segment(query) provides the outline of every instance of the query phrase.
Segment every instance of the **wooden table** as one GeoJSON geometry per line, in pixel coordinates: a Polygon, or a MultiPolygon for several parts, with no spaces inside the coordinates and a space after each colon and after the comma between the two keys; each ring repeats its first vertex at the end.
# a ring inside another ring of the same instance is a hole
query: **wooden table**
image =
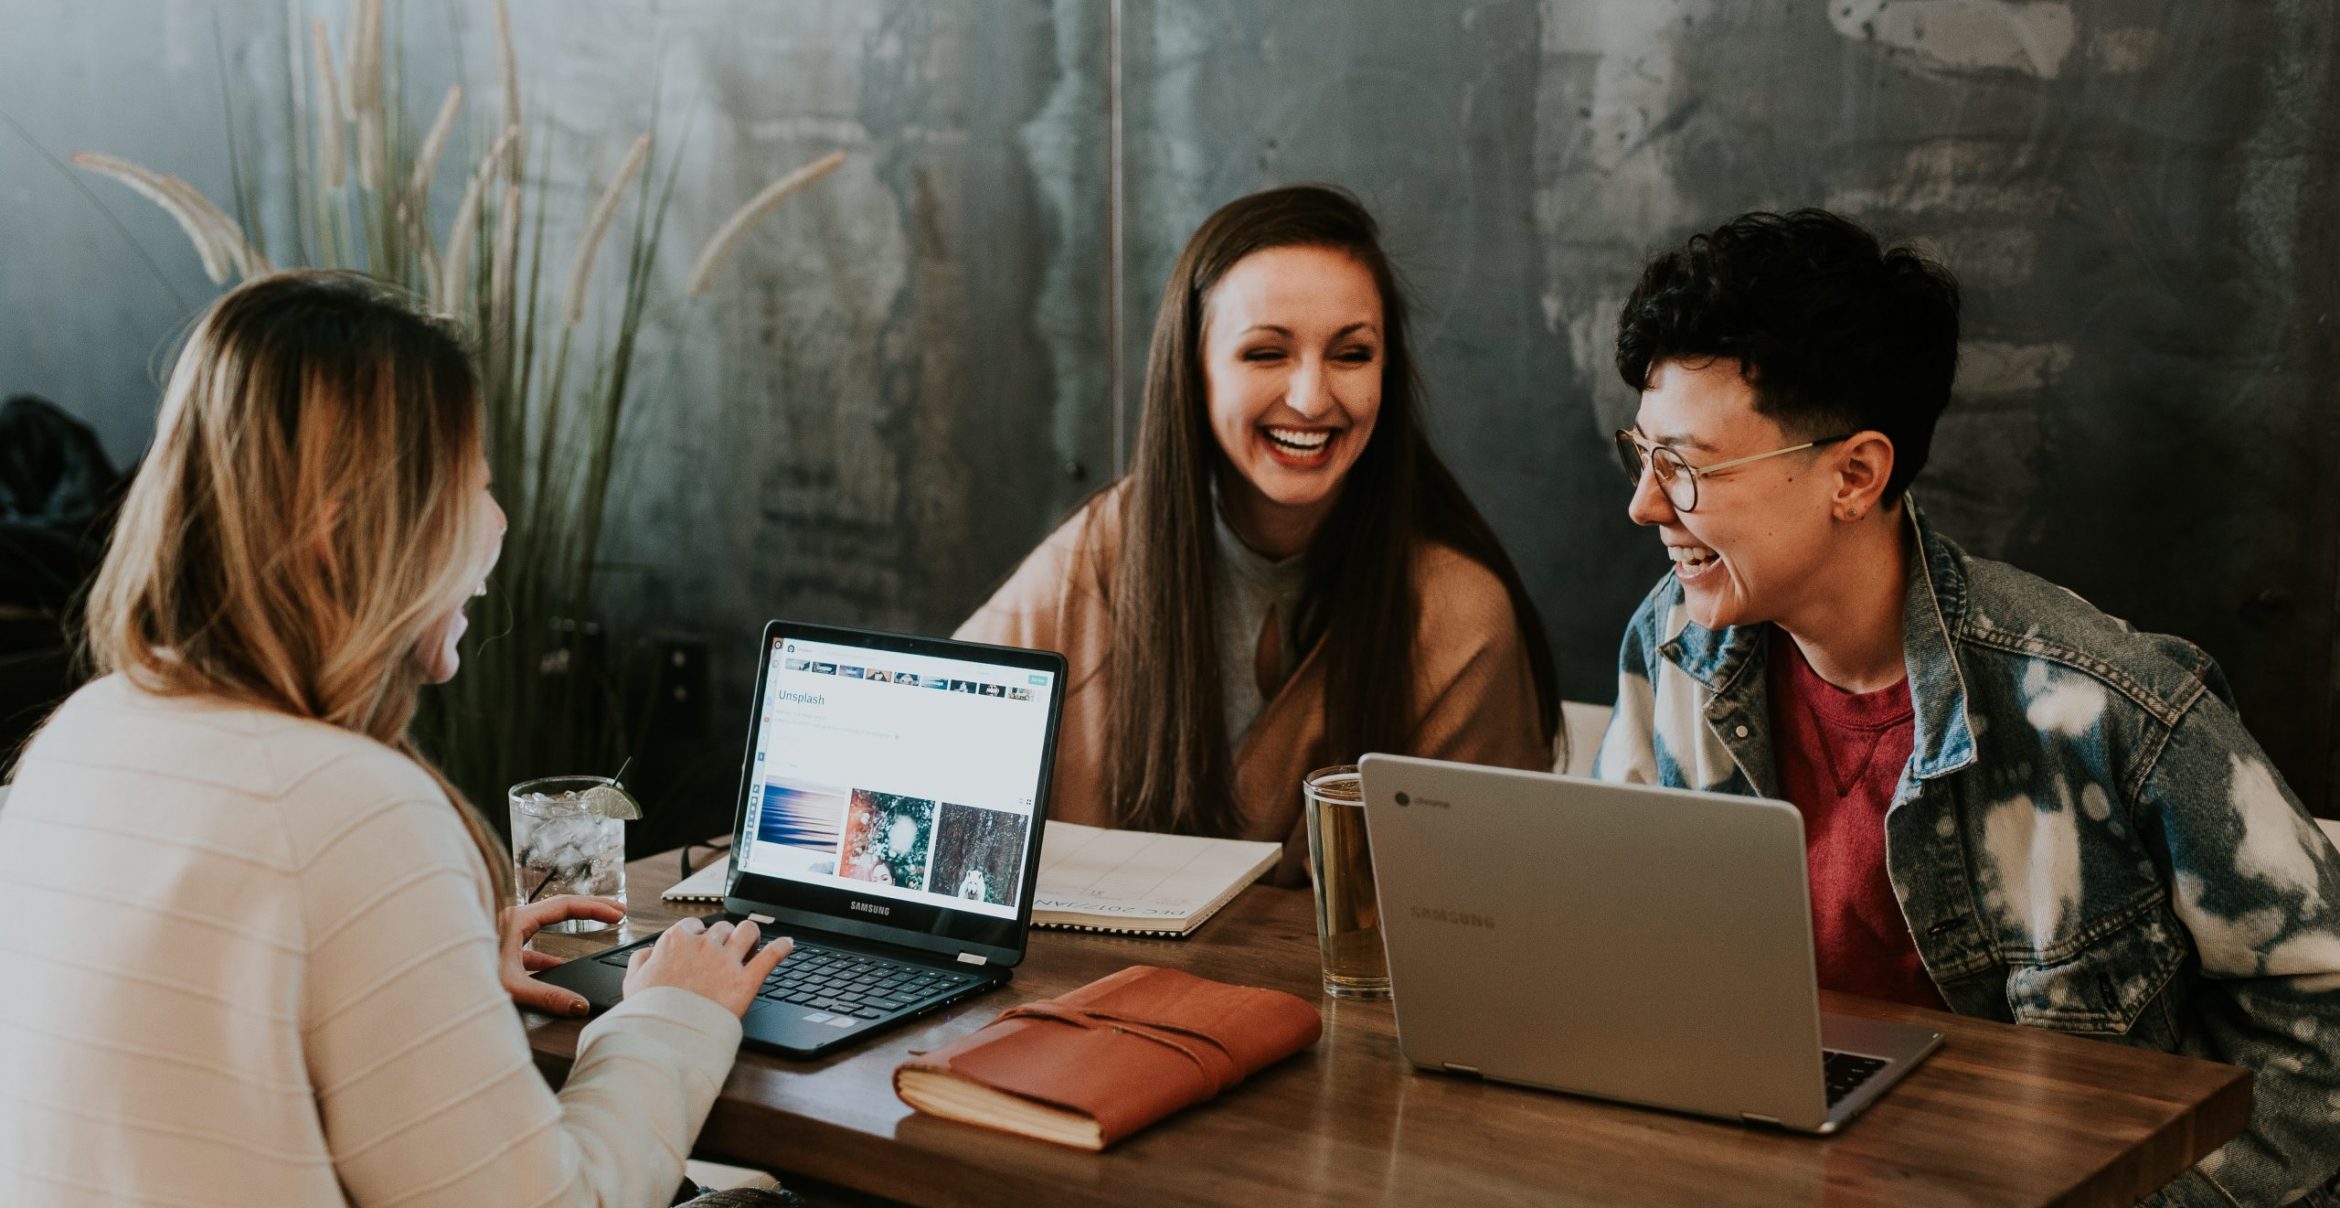
{"type": "MultiPolygon", "coordinates": [[[[699,1152],[917,1204],[977,1205],[1386,1203],[1783,1205],[2128,1204],[2175,1176],[2245,1127],[2250,1104],[2249,1073],[2234,1067],[1957,1016],[1831,995],[1828,1010],[1922,1023],[1945,1034],[1945,1047],[1839,1136],[1819,1140],[1411,1070],[1399,1057],[1390,1006],[1321,998],[1309,894],[1255,885],[1186,942],[1039,931],[1012,985],[824,1060],[802,1063],[744,1051],[700,1135],[699,1152]],[[1095,1155],[914,1114],[891,1093],[891,1072],[910,1050],[930,1049],[973,1031],[1009,1005],[1063,992],[1131,964],[1173,965],[1207,977],[1286,990],[1322,1004],[1323,1041],[1225,1096],[1095,1155]]],[[[678,875],[674,852],[628,866],[633,917],[615,936],[542,938],[540,948],[570,956],[657,931],[681,916],[656,898],[678,875]]],[[[578,1021],[529,1016],[537,1062],[556,1083],[573,1060],[578,1021]]]]}

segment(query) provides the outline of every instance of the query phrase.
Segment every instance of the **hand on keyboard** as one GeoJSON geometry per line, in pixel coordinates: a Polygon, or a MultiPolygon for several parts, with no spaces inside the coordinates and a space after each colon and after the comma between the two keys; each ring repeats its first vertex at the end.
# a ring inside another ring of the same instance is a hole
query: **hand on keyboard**
{"type": "Polygon", "coordinates": [[[710,927],[697,918],[685,918],[664,932],[652,946],[636,950],[628,961],[623,990],[627,996],[653,986],[672,986],[702,995],[737,1015],[744,1015],[773,969],[794,949],[792,940],[776,937],[758,948],[759,927],[751,920],[737,925],[719,920],[710,927]]]}

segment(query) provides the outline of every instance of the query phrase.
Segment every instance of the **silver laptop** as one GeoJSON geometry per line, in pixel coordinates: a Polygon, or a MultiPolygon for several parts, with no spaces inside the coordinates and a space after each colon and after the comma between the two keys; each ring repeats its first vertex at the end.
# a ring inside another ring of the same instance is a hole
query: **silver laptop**
{"type": "Polygon", "coordinates": [[[1402,1053],[1418,1067],[1813,1133],[1834,1133],[1940,1045],[1941,1034],[1921,1027],[1821,1013],[1818,1002],[1801,816],[1784,802],[1373,754],[1361,761],[1368,825],[1402,1053]]]}

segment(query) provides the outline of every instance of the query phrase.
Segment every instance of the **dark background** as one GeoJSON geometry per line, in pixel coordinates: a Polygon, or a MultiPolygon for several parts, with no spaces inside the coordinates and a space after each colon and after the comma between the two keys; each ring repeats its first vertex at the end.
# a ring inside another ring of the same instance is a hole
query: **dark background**
{"type": "MultiPolygon", "coordinates": [[[[1917,496],[1940,526],[1974,551],[2043,574],[2141,626],[2189,636],[2222,661],[2252,728],[2311,807],[2332,816],[2340,526],[2333,306],[2340,287],[2340,18],[2328,0],[2206,4],[2133,0],[1548,0],[1538,3],[939,0],[514,0],[525,83],[563,151],[555,183],[572,210],[650,116],[690,139],[633,430],[604,623],[619,657],[691,651],[690,689],[643,741],[664,818],[645,838],[717,830],[730,807],[757,632],[770,616],[946,633],[1074,502],[1118,472],[1160,283],[1185,236],[1217,204],[1270,183],[1325,179],[1355,189],[1380,216],[1418,305],[1435,435],[1522,565],[1556,642],[1567,696],[1607,700],[1621,624],[1665,564],[1655,541],[1629,524],[1606,436],[1634,406],[1608,364],[1615,314],[1647,251],[1747,208],[1822,204],[1937,250],[1963,279],[1969,301],[1965,368],[1917,496]],[[762,181],[839,147],[848,165],[760,227],[709,298],[679,301],[690,253],[762,181]]],[[[151,431],[157,370],[178,327],[213,292],[167,219],[106,180],[80,194],[12,129],[0,131],[0,392],[38,391],[92,420],[119,461],[134,457],[151,431]]],[[[0,3],[0,110],[49,151],[108,150],[226,196],[226,116],[281,113],[288,25],[279,1],[0,3]]],[[[482,126],[497,96],[485,5],[400,5],[406,68],[425,120],[446,80],[465,79],[482,126]]],[[[266,137],[243,151],[281,181],[287,147],[266,137]]]]}

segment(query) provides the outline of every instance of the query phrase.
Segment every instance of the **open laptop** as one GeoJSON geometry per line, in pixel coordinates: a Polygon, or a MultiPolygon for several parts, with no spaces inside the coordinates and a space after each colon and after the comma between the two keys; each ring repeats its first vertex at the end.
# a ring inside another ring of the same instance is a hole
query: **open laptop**
{"type": "Polygon", "coordinates": [[[1940,1045],[1941,1034],[1920,1027],[1830,1014],[1819,1011],[1801,815],[1785,802],[1372,754],[1361,761],[1368,827],[1401,1050],[1414,1066],[1812,1133],[1834,1133],[1940,1045]]]}
{"type": "MultiPolygon", "coordinates": [[[[777,967],[743,1021],[745,1043],[794,1055],[815,1056],[1007,982],[1026,949],[1061,702],[1064,660],[1055,653],[775,621],[766,627],[735,823],[727,918],[755,920],[765,936],[792,936],[797,949],[777,967]]],[[[599,1009],[619,1002],[626,961],[646,939],[548,970],[542,979],[579,992],[599,1009]]]]}

